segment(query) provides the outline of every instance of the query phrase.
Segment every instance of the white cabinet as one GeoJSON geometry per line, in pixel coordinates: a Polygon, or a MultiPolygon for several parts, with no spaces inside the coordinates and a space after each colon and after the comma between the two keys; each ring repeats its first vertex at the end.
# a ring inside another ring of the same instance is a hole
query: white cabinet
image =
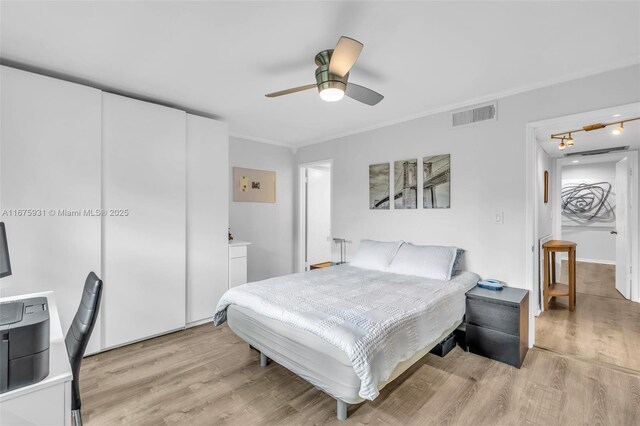
{"type": "Polygon", "coordinates": [[[228,171],[228,132],[226,124],[202,117],[187,115],[187,281],[186,298],[187,306],[186,319],[187,325],[210,319],[221,296],[228,288],[227,278],[228,272],[227,252],[228,230],[228,207],[226,203],[229,198],[228,171]]]}
{"type": "MultiPolygon", "coordinates": [[[[104,290],[100,314],[86,353],[91,353],[172,331],[211,317],[219,298],[228,287],[228,130],[226,124],[211,119],[189,115],[182,111],[104,92],[88,87],[3,66],[0,70],[1,135],[0,144],[0,210],[10,212],[0,218],[7,227],[13,275],[2,279],[2,296],[54,290],[57,296],[61,323],[65,333],[79,305],[85,278],[93,270],[104,280],[104,290]],[[90,213],[102,209],[106,216],[90,213]]],[[[246,257],[243,278],[246,282],[246,257]]]]}
{"type": "MultiPolygon", "coordinates": [[[[101,209],[101,92],[95,89],[3,66],[0,70],[1,135],[0,140],[0,210],[6,213],[0,220],[6,223],[13,275],[1,279],[2,296],[55,290],[58,300],[62,329],[66,332],[80,303],[84,281],[91,270],[101,277],[101,217],[86,215],[83,210],[101,209]],[[19,213],[22,209],[34,209],[36,216],[19,213]]],[[[99,351],[101,325],[97,322],[86,353],[99,351]]]]}
{"type": "Polygon", "coordinates": [[[230,288],[247,283],[247,248],[252,243],[240,241],[233,241],[228,243],[228,257],[229,265],[228,288],[230,288]]]}
{"type": "Polygon", "coordinates": [[[103,92],[103,205],[108,214],[103,218],[104,236],[103,244],[104,316],[104,347],[109,348],[181,328],[185,326],[186,252],[186,179],[185,175],[186,155],[186,114],[182,111],[103,92]]]}

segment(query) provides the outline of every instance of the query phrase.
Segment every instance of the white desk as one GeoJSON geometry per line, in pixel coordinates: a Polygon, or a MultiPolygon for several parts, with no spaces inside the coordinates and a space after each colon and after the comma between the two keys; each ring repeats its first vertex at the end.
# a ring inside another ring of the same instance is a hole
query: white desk
{"type": "Polygon", "coordinates": [[[64,340],[64,336],[59,319],[57,307],[53,292],[43,292],[0,298],[0,302],[35,297],[47,297],[50,320],[50,366],[49,375],[43,380],[37,383],[0,394],[0,424],[4,426],[23,425],[63,425],[67,426],[71,424],[71,389],[72,373],[64,340]]]}

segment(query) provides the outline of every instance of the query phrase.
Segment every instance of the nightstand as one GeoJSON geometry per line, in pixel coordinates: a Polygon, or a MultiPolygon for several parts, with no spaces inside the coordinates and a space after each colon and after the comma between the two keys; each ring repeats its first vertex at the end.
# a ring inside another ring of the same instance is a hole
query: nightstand
{"type": "Polygon", "coordinates": [[[520,368],[528,349],[528,318],[529,310],[528,303],[529,295],[527,290],[505,287],[500,292],[481,288],[476,286],[466,293],[466,341],[470,352],[509,364],[515,367],[520,368]]]}

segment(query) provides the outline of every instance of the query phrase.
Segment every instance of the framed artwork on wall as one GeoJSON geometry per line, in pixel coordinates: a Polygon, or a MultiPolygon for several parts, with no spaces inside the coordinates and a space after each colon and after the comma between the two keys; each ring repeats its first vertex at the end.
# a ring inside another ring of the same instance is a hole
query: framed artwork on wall
{"type": "Polygon", "coordinates": [[[600,181],[586,178],[584,179],[562,179],[561,202],[562,226],[614,227],[616,223],[615,210],[615,194],[612,182],[600,181]]]}
{"type": "Polygon", "coordinates": [[[423,158],[423,208],[427,209],[438,208],[450,208],[450,154],[442,155],[428,156],[423,158]]]}
{"type": "Polygon", "coordinates": [[[251,202],[276,203],[276,171],[270,171],[233,167],[233,202],[251,202]]]}
{"type": "Polygon", "coordinates": [[[373,210],[386,210],[390,209],[390,163],[383,163],[381,164],[374,164],[369,166],[369,208],[373,210]]]}
{"type": "Polygon", "coordinates": [[[544,202],[545,204],[548,203],[549,187],[549,175],[548,171],[545,170],[544,173],[544,202]]]}
{"type": "Polygon", "coordinates": [[[411,159],[409,160],[403,160],[395,161],[394,166],[394,209],[417,209],[417,159],[411,159]]]}

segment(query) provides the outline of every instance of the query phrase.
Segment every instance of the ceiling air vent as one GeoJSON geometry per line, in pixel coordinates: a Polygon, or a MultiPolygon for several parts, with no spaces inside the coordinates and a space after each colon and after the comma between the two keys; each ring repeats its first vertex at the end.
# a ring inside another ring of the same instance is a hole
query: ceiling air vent
{"type": "Polygon", "coordinates": [[[493,121],[497,119],[497,100],[491,103],[478,105],[472,107],[454,111],[452,113],[452,123],[453,127],[465,126],[485,121],[493,121]]]}
{"type": "Polygon", "coordinates": [[[582,156],[597,155],[604,154],[612,152],[625,151],[629,149],[629,146],[620,146],[616,147],[606,148],[587,151],[577,152],[568,153],[564,155],[565,157],[582,156]]]}

